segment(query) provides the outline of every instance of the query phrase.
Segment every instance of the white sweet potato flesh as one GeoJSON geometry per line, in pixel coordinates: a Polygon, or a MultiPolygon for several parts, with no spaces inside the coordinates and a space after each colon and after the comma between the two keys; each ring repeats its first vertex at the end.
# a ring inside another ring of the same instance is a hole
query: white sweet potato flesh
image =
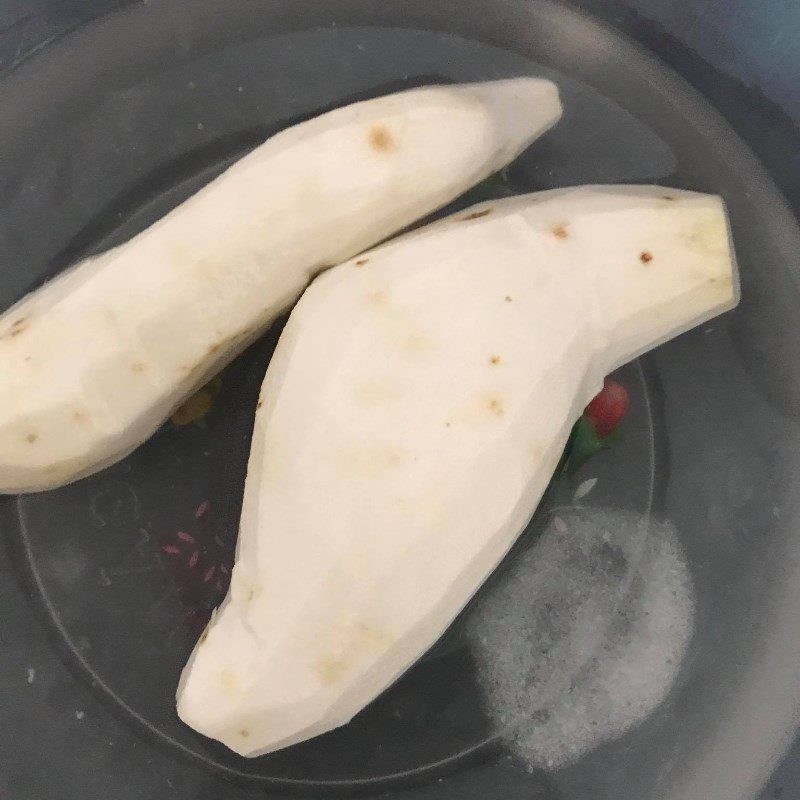
{"type": "Polygon", "coordinates": [[[576,419],[612,369],[645,350],[735,305],[739,293],[725,212],[720,198],[656,187],[588,187],[536,194],[482,205],[408,235],[328,271],[313,283],[292,313],[266,376],[257,413],[231,591],[186,666],[178,692],[178,712],[186,723],[247,757],[277,749],[342,725],[403,673],[442,633],[504,555],[534,513],[576,419]]]}
{"type": "Polygon", "coordinates": [[[83,262],[31,294],[0,318],[0,492],[34,491],[62,485],[117,461],[151,435],[177,405],[259,335],[278,313],[295,300],[315,273],[368,247],[446,203],[505,164],[557,121],[561,112],[557,89],[548,81],[522,78],[474,85],[423,88],[347,106],[291,128],[271,138],[182,205],[123,246],[83,262]]]}

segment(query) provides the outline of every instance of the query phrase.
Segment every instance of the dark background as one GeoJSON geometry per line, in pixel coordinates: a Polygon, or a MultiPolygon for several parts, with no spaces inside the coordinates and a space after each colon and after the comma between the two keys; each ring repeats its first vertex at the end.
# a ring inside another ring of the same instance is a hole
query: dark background
{"type": "MultiPolygon", "coordinates": [[[[800,216],[800,0],[574,0],[571,5],[592,13],[637,39],[683,75],[717,107],[770,171],[796,213],[800,216]]],[[[0,72],[13,68],[60,35],[90,19],[130,3],[123,0],[0,0],[0,72]]],[[[800,743],[799,739],[762,795],[762,800],[800,800],[800,743]]],[[[139,0],[146,4],[169,0],[139,0]]]]}

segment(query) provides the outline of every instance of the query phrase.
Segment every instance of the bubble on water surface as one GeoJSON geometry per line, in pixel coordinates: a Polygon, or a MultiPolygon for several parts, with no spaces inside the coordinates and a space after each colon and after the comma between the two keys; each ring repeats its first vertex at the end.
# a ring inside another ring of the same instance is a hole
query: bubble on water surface
{"type": "Polygon", "coordinates": [[[520,556],[477,603],[467,626],[487,698],[488,710],[500,732],[530,768],[552,768],[568,763],[605,741],[616,738],[645,719],[663,701],[675,679],[693,631],[694,604],[691,580],[674,526],[630,512],[582,508],[559,509],[539,541],[520,556]]]}

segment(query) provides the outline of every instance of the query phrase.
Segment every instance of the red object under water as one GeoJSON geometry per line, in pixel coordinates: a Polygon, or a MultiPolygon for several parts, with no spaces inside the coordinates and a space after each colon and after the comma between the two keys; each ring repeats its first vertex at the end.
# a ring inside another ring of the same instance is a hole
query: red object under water
{"type": "Polygon", "coordinates": [[[158,549],[165,556],[161,561],[175,583],[185,625],[197,633],[205,628],[213,608],[219,605],[229,582],[233,549],[233,542],[221,539],[210,500],[203,500],[195,509],[187,514],[189,522],[180,529],[167,532],[158,549]]]}
{"type": "Polygon", "coordinates": [[[625,388],[620,384],[606,377],[602,391],[591,401],[586,410],[586,415],[592,423],[599,437],[606,437],[613,432],[627,413],[629,406],[629,397],[625,388]]]}

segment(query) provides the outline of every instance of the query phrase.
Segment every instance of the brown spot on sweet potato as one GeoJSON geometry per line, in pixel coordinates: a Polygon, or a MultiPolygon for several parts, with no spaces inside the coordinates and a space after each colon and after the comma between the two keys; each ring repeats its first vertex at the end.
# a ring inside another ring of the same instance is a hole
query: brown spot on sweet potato
{"type": "Polygon", "coordinates": [[[563,223],[558,225],[553,228],[553,235],[558,239],[562,240],[567,239],[569,235],[567,229],[566,224],[563,223]]]}
{"type": "Polygon", "coordinates": [[[10,336],[13,337],[17,336],[25,330],[27,326],[27,318],[21,317],[13,322],[10,331],[10,336]]]}
{"type": "Polygon", "coordinates": [[[643,251],[640,255],[641,262],[647,264],[653,260],[653,255],[648,251],[643,251]]]}
{"type": "Polygon", "coordinates": [[[333,652],[317,661],[314,665],[314,670],[320,683],[325,686],[332,686],[339,682],[348,671],[359,662],[373,653],[381,652],[385,647],[388,639],[385,632],[362,622],[341,626],[334,630],[331,643],[333,652]]]}
{"type": "Polygon", "coordinates": [[[203,631],[199,639],[198,645],[199,644],[203,644],[206,640],[208,636],[209,630],[208,625],[203,631]]]}
{"type": "Polygon", "coordinates": [[[321,684],[325,686],[330,686],[336,684],[343,675],[348,666],[347,662],[342,659],[329,658],[321,660],[316,664],[315,669],[316,674],[321,684]]]}
{"type": "Polygon", "coordinates": [[[264,401],[260,399],[259,399],[256,406],[257,410],[261,409],[263,405],[264,401]]]}
{"type": "Polygon", "coordinates": [[[361,267],[367,264],[369,260],[370,259],[364,258],[356,261],[355,264],[356,267],[361,267]]]}
{"type": "Polygon", "coordinates": [[[385,125],[373,125],[369,134],[369,141],[373,150],[380,153],[388,153],[395,149],[395,143],[391,132],[385,125]]]}
{"type": "Polygon", "coordinates": [[[208,355],[214,355],[219,351],[221,347],[221,343],[217,343],[209,347],[208,351],[208,355]]]}
{"type": "Polygon", "coordinates": [[[498,417],[502,417],[504,415],[505,411],[503,403],[501,399],[497,397],[490,397],[487,402],[487,407],[490,412],[494,415],[498,417]]]}
{"type": "Polygon", "coordinates": [[[703,213],[694,225],[686,239],[688,245],[692,250],[705,256],[712,257],[727,266],[729,265],[728,236],[727,225],[724,219],[715,214],[703,213]]]}
{"type": "Polygon", "coordinates": [[[662,200],[667,201],[674,201],[676,198],[673,196],[669,195],[665,195],[661,197],[662,200]]]}
{"type": "Polygon", "coordinates": [[[228,669],[223,669],[220,673],[220,684],[227,694],[236,694],[239,690],[240,686],[238,678],[232,670],[228,669]]]}
{"type": "Polygon", "coordinates": [[[25,438],[27,442],[32,444],[36,442],[39,438],[37,434],[35,433],[28,433],[25,438]]]}
{"type": "Polygon", "coordinates": [[[142,361],[137,361],[132,363],[131,367],[132,371],[136,373],[141,373],[145,371],[146,366],[142,361]]]}
{"type": "Polygon", "coordinates": [[[252,602],[262,596],[263,592],[263,588],[261,584],[255,583],[257,584],[251,584],[247,591],[246,598],[246,602],[252,602]]]}
{"type": "Polygon", "coordinates": [[[77,422],[84,422],[88,419],[86,412],[82,410],[76,410],[73,414],[73,419],[77,422]]]}
{"type": "Polygon", "coordinates": [[[250,736],[250,732],[246,729],[242,729],[239,733],[242,738],[247,738],[250,736]]]}
{"type": "Polygon", "coordinates": [[[484,217],[488,215],[492,212],[492,208],[487,208],[480,211],[471,212],[460,219],[463,221],[468,221],[484,217]]]}
{"type": "Polygon", "coordinates": [[[500,364],[502,358],[498,355],[494,355],[490,357],[489,361],[491,365],[496,365],[500,364]]]}
{"type": "Polygon", "coordinates": [[[507,304],[508,303],[512,302],[513,298],[509,295],[505,295],[504,300],[507,304]]]}

